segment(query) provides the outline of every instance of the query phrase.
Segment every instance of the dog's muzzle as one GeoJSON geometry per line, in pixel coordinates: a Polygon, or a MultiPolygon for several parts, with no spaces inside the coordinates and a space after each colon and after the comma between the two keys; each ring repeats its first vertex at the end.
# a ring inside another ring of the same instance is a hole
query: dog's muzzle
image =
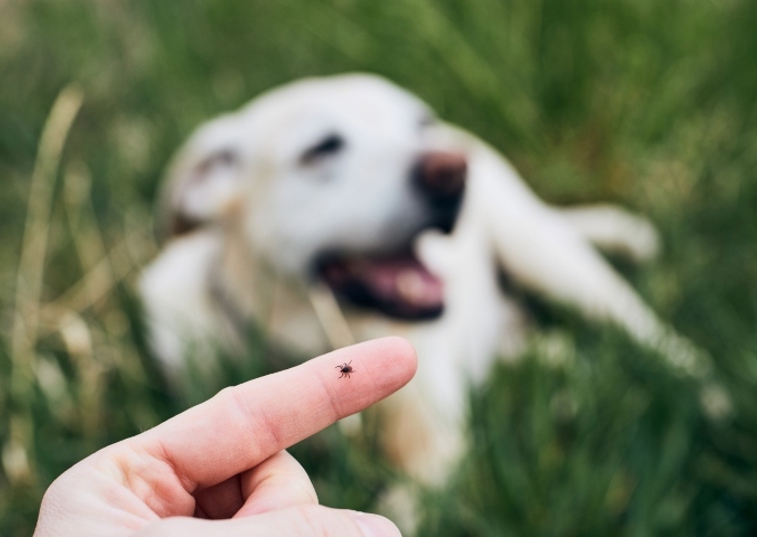
{"type": "Polygon", "coordinates": [[[444,283],[426,268],[413,252],[412,243],[419,233],[432,228],[449,233],[454,226],[463,199],[467,169],[467,160],[463,155],[449,152],[428,152],[420,156],[412,171],[410,178],[418,196],[423,200],[427,215],[417,230],[399,250],[393,253],[342,253],[334,252],[321,256],[317,264],[316,273],[338,296],[354,305],[378,311],[388,316],[408,320],[430,320],[442,314],[444,306],[444,283]]]}

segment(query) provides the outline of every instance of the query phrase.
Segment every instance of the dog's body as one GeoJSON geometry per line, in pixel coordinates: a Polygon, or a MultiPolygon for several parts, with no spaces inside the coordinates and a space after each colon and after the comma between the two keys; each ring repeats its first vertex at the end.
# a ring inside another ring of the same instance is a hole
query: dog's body
{"type": "Polygon", "coordinates": [[[593,247],[620,251],[639,261],[654,254],[657,237],[649,223],[612,206],[558,209],[541,202],[498,153],[473,136],[448,125],[431,121],[427,107],[413,96],[379,78],[366,74],[301,81],[268,93],[240,111],[205,124],[180,151],[169,174],[164,214],[173,233],[163,252],[145,272],[141,284],[154,349],[170,376],[177,377],[189,348],[201,354],[218,344],[233,350],[244,343],[242,331],[252,321],[279,342],[310,357],[349,342],[388,335],[402,335],[414,343],[420,359],[416,379],[385,403],[383,445],[400,466],[426,483],[439,483],[465,444],[462,433],[466,386],[482,381],[496,356],[513,356],[522,351],[529,320],[523,305],[501,285],[501,273],[517,286],[572,307],[588,317],[616,323],[641,343],[662,351],[676,366],[693,371],[700,365],[695,350],[659,321],[593,247]]]}

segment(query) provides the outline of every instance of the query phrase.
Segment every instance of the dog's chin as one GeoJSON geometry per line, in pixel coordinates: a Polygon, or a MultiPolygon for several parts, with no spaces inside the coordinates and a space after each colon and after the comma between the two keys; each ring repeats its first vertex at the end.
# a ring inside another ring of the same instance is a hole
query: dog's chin
{"type": "Polygon", "coordinates": [[[418,321],[434,319],[442,314],[444,306],[444,291],[442,281],[428,270],[409,249],[390,255],[340,254],[331,253],[320,256],[316,265],[316,275],[332,289],[338,298],[359,307],[374,310],[390,317],[405,320],[418,321]]]}

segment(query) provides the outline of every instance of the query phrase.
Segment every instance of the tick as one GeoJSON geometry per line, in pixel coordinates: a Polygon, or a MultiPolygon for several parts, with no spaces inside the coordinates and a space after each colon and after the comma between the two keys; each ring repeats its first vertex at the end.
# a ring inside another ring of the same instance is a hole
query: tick
{"type": "Polygon", "coordinates": [[[350,378],[350,374],[355,372],[355,371],[350,364],[351,364],[352,359],[349,363],[345,363],[341,365],[336,366],[335,368],[340,369],[341,374],[339,378],[341,378],[345,376],[349,378],[350,378]]]}

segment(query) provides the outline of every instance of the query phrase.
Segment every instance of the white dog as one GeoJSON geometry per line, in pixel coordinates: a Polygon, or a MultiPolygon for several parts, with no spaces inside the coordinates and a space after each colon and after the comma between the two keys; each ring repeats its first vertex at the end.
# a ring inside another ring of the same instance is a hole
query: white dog
{"type": "Polygon", "coordinates": [[[465,445],[462,430],[466,386],[482,381],[496,356],[512,356],[522,351],[529,317],[503,280],[573,308],[589,318],[615,323],[643,344],[660,351],[678,369],[699,375],[707,361],[687,342],[664,325],[594,248],[619,251],[638,261],[653,256],[657,246],[655,231],[646,221],[611,206],[559,209],[541,202],[500,154],[473,135],[436,120],[427,106],[413,95],[376,76],[347,75],[296,82],[258,97],[250,105],[203,125],[177,154],[168,174],[163,213],[169,236],[163,251],[144,273],[140,287],[147,314],[152,346],[170,376],[177,380],[190,350],[210,360],[214,344],[233,351],[245,342],[244,331],[253,322],[279,343],[310,357],[354,341],[389,335],[405,336],[415,345],[419,358],[418,376],[405,388],[384,403],[383,446],[399,466],[426,484],[439,484],[465,445]]]}

